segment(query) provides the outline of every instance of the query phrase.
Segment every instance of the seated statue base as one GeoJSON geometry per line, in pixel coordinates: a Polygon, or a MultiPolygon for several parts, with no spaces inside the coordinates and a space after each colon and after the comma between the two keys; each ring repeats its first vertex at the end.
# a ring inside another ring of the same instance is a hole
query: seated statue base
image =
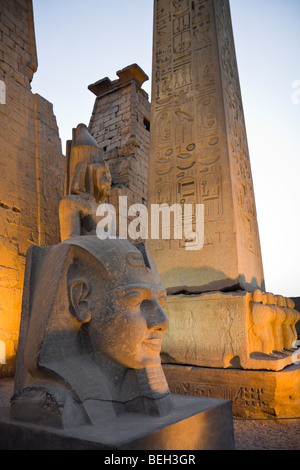
{"type": "Polygon", "coordinates": [[[199,295],[168,295],[165,310],[170,323],[168,331],[165,333],[162,348],[162,362],[167,364],[188,365],[200,367],[279,371],[297,362],[297,333],[295,325],[300,319],[300,313],[294,309],[295,303],[290,299],[269,293],[238,291],[231,292],[210,292],[199,295]]]}
{"type": "Polygon", "coordinates": [[[277,372],[261,370],[218,369],[164,364],[163,368],[171,393],[190,396],[206,397],[232,400],[232,409],[234,418],[249,419],[279,419],[300,418],[300,365],[293,365],[277,372]]]}
{"type": "Polygon", "coordinates": [[[185,397],[172,395],[172,399],[174,408],[173,412],[165,416],[158,417],[148,416],[136,413],[128,413],[121,415],[117,418],[106,421],[100,426],[92,426],[86,425],[64,430],[14,421],[9,418],[9,407],[0,409],[0,450],[7,450],[234,450],[234,437],[231,401],[227,400],[217,400],[205,398],[185,397]]]}

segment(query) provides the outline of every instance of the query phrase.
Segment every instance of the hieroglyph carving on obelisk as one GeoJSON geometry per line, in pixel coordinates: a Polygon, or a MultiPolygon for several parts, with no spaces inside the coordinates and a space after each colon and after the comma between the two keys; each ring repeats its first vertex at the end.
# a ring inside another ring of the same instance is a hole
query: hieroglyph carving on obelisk
{"type": "Polygon", "coordinates": [[[253,185],[232,28],[229,0],[154,0],[154,32],[152,92],[151,143],[150,147],[148,204],[182,204],[192,204],[196,211],[196,204],[203,204],[205,208],[204,229],[205,233],[204,246],[199,250],[187,250],[197,239],[149,240],[148,245],[155,259],[164,287],[174,289],[185,286],[192,290],[215,282],[239,286],[244,289],[265,288],[253,185]]]}

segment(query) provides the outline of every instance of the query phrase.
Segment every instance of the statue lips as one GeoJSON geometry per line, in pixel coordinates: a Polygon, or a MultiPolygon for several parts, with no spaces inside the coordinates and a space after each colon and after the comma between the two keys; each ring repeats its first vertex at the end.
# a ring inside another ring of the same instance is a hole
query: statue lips
{"type": "Polygon", "coordinates": [[[146,346],[155,351],[159,351],[158,352],[161,350],[162,342],[162,337],[153,337],[145,340],[143,342],[146,346]]]}

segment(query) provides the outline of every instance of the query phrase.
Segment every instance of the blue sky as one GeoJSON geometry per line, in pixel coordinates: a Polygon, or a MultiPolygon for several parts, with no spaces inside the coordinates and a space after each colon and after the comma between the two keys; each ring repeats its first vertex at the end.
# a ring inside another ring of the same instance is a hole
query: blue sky
{"type": "MultiPolygon", "coordinates": [[[[231,9],[252,168],[267,291],[288,296],[300,296],[300,39],[300,0],[230,0],[231,9]]],[[[62,149],[65,154],[65,141],[71,138],[72,128],[82,121],[88,125],[92,111],[95,97],[87,88],[89,84],[107,76],[111,79],[116,79],[116,71],[132,63],[138,63],[151,79],[153,0],[117,0],[113,2],[99,0],[33,0],[39,66],[32,83],[32,89],[53,103],[62,141],[62,149]]],[[[151,80],[143,86],[150,96],[151,80]]]]}

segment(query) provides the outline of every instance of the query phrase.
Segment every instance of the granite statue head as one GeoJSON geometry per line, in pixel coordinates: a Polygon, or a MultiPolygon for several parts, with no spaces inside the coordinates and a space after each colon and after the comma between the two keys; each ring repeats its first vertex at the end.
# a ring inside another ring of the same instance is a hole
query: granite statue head
{"type": "Polygon", "coordinates": [[[103,415],[118,413],[128,410],[154,414],[165,412],[169,407],[167,401],[169,390],[161,367],[160,352],[164,332],[169,324],[163,308],[167,295],[160,281],[153,259],[143,243],[133,244],[126,240],[100,240],[95,236],[84,236],[71,239],[51,248],[34,247],[29,251],[24,292],[20,349],[16,378],[16,392],[13,401],[14,410],[21,411],[20,392],[24,403],[24,390],[28,390],[25,401],[30,402],[37,389],[52,390],[54,386],[71,392],[71,401],[82,406],[92,422],[103,419],[103,415]]]}

